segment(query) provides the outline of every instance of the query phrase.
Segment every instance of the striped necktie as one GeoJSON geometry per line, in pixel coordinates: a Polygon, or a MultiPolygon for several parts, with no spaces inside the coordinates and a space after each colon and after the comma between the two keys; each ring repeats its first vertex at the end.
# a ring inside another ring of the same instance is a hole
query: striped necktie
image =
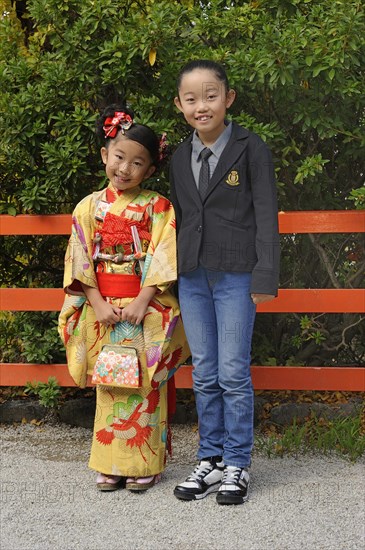
{"type": "Polygon", "coordinates": [[[198,187],[201,198],[204,199],[208,188],[210,177],[210,171],[208,159],[213,152],[208,148],[204,148],[200,153],[201,161],[201,170],[200,168],[198,187]]]}

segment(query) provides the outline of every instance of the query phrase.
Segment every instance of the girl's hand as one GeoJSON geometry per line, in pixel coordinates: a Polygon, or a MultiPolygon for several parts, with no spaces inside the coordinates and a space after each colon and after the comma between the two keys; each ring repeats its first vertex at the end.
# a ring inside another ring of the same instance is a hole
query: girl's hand
{"type": "Polygon", "coordinates": [[[91,305],[94,310],[96,317],[98,321],[106,326],[117,323],[120,319],[121,309],[105,301],[103,297],[102,297],[98,288],[94,288],[84,284],[85,283],[81,283],[84,292],[91,305]]]}
{"type": "Polygon", "coordinates": [[[112,325],[116,323],[120,320],[121,314],[121,309],[103,300],[96,303],[93,307],[97,320],[102,324],[106,326],[112,325]]]}
{"type": "Polygon", "coordinates": [[[134,325],[140,324],[145,316],[148,306],[149,302],[146,303],[144,300],[139,300],[137,296],[132,302],[122,309],[121,320],[123,321],[127,321],[134,325]]]}
{"type": "Polygon", "coordinates": [[[273,300],[276,297],[273,295],[266,294],[262,294],[254,293],[256,294],[251,294],[251,298],[254,304],[259,304],[273,300]]]}
{"type": "Polygon", "coordinates": [[[154,287],[145,287],[140,290],[139,294],[132,302],[122,309],[121,320],[130,322],[132,324],[140,324],[142,321],[146,313],[149,304],[152,299],[157,291],[157,287],[153,286],[154,287]]]}

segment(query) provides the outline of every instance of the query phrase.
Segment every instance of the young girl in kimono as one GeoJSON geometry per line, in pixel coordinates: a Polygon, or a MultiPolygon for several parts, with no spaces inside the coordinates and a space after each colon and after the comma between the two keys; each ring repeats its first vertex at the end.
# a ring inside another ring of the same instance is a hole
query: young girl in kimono
{"type": "Polygon", "coordinates": [[[96,482],[100,490],[109,491],[125,485],[131,491],[144,491],[156,484],[164,468],[168,441],[168,418],[173,400],[166,390],[171,388],[171,378],[178,366],[188,355],[177,301],[168,289],[176,278],[175,215],[171,203],[157,192],[143,189],[139,186],[154,173],[159,162],[161,151],[160,143],[155,133],[148,127],[133,121],[133,112],[124,107],[112,105],[105,110],[97,124],[97,135],[104,143],[101,154],[109,182],[107,187],[84,198],[75,208],[72,218],[72,231],[65,257],[64,287],[66,297],[59,319],[59,332],[66,348],[69,372],[77,385],[84,388],[103,346],[107,344],[122,344],[137,349],[141,373],[141,385],[134,389],[98,385],[96,389],[96,411],[89,467],[98,472],[96,482]]]}

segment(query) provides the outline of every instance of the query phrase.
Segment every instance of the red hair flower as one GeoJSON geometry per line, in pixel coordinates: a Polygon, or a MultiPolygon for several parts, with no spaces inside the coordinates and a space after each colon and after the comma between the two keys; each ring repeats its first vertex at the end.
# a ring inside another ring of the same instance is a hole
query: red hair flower
{"type": "Polygon", "coordinates": [[[167,143],[167,135],[165,131],[161,136],[159,144],[159,161],[161,162],[164,158],[166,153],[167,143]]]}
{"type": "Polygon", "coordinates": [[[123,135],[132,125],[133,121],[130,115],[123,112],[115,112],[113,117],[107,117],[104,124],[103,129],[105,133],[105,138],[115,138],[119,129],[121,129],[123,135]]]}

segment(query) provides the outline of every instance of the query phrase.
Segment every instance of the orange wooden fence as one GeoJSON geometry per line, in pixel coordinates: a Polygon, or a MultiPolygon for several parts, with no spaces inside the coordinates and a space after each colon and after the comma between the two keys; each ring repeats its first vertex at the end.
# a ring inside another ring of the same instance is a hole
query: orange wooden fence
{"type": "MultiPolygon", "coordinates": [[[[365,366],[348,367],[252,366],[252,376],[255,389],[331,390],[354,391],[365,391],[365,366]]],[[[272,312],[293,313],[365,313],[365,289],[281,289],[277,299],[269,303],[258,306],[258,313],[272,312]]],[[[365,211],[305,211],[303,212],[279,212],[279,233],[350,233],[365,232],[365,211]]],[[[58,311],[62,305],[63,293],[62,289],[18,288],[0,288],[0,311],[58,311]]],[[[69,235],[71,226],[71,215],[56,215],[38,216],[22,215],[15,217],[4,215],[0,217],[0,235],[69,235]]],[[[0,386],[22,386],[28,381],[36,380],[46,382],[49,376],[55,376],[61,386],[73,386],[74,384],[68,373],[66,364],[47,365],[16,363],[0,363],[0,386]]],[[[189,388],[192,384],[192,366],[182,366],[176,374],[176,386],[180,388],[189,388]]]]}

